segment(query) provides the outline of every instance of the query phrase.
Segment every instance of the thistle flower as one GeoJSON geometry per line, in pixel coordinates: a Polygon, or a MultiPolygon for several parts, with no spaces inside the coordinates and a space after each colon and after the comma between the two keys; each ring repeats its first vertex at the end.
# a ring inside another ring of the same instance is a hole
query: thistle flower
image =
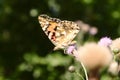
{"type": "Polygon", "coordinates": [[[73,55],[73,51],[76,50],[76,41],[72,42],[72,44],[68,46],[69,47],[65,49],[64,53],[71,55],[73,55]]]}
{"type": "Polygon", "coordinates": [[[116,52],[116,49],[118,54],[120,51],[120,38],[115,38],[117,39],[113,40],[111,46],[110,45],[111,50],[116,52]]]}
{"type": "Polygon", "coordinates": [[[78,50],[78,53],[74,54],[74,55],[78,61],[82,62],[86,68],[89,72],[88,71],[89,78],[88,76],[89,80],[99,80],[99,70],[107,66],[109,66],[109,65],[112,60],[113,56],[110,51],[109,48],[108,48],[104,46],[98,45],[99,44],[92,42],[94,43],[86,43],[82,48],[81,46],[78,50]]]}
{"type": "Polygon", "coordinates": [[[82,48],[81,46],[78,50],[78,54],[75,54],[76,59],[84,64],[87,69],[89,70],[93,70],[102,68],[109,65],[112,60],[113,56],[107,47],[101,46],[96,43],[89,43],[85,44],[82,48]]]}
{"type": "Polygon", "coordinates": [[[98,43],[100,45],[108,47],[112,44],[112,40],[111,39],[107,37],[103,37],[103,39],[102,37],[98,43]]]}
{"type": "Polygon", "coordinates": [[[89,31],[90,34],[92,35],[96,35],[98,31],[99,30],[95,27],[91,27],[89,31]]]}
{"type": "Polygon", "coordinates": [[[117,75],[118,73],[118,68],[119,66],[117,62],[115,61],[113,61],[110,65],[108,71],[109,72],[113,75],[117,75]]]}
{"type": "Polygon", "coordinates": [[[85,24],[82,24],[81,28],[84,32],[88,32],[90,28],[90,26],[89,25],[84,23],[85,24]]]}
{"type": "Polygon", "coordinates": [[[69,46],[66,51],[67,54],[72,54],[72,53],[75,48],[75,46],[73,45],[71,46],[69,46]]]}

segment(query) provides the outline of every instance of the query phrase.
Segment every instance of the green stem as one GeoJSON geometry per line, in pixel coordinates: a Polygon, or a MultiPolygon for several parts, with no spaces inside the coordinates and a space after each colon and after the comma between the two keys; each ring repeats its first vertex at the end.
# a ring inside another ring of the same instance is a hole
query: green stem
{"type": "MultiPolygon", "coordinates": [[[[86,69],[82,62],[80,62],[85,74],[86,80],[88,80],[87,70],[86,69]]],[[[73,53],[73,55],[78,54],[76,50],[74,50],[73,53]]],[[[79,73],[78,72],[78,74],[79,74],[79,73]]]]}
{"type": "Polygon", "coordinates": [[[85,74],[86,80],[88,80],[88,78],[87,71],[82,62],[81,61],[81,66],[82,66],[85,74]]]}

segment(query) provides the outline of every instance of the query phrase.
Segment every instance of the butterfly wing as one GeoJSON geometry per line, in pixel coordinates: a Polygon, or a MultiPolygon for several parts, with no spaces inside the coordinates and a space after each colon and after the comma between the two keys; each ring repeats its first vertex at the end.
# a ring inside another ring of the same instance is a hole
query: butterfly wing
{"type": "Polygon", "coordinates": [[[80,28],[76,23],[69,21],[61,21],[61,23],[59,25],[61,26],[57,27],[57,32],[55,33],[60,35],[55,37],[57,37],[56,40],[57,44],[56,42],[57,46],[56,45],[55,49],[64,48],[73,43],[72,42],[72,41],[78,33],[80,29],[80,28]]]}
{"type": "Polygon", "coordinates": [[[52,18],[46,15],[41,15],[37,18],[39,19],[39,23],[40,23],[42,28],[45,33],[55,46],[54,50],[60,49],[64,49],[66,47],[70,44],[71,44],[72,40],[74,39],[78,32],[79,32],[80,28],[76,23],[69,21],[62,21],[56,18],[52,18]]]}
{"type": "Polygon", "coordinates": [[[58,24],[62,21],[61,20],[54,18],[52,18],[46,15],[40,15],[38,18],[40,24],[42,28],[42,29],[51,41],[55,46],[57,46],[56,37],[57,39],[56,34],[58,37],[59,32],[58,34],[57,29],[60,25],[58,24]]]}

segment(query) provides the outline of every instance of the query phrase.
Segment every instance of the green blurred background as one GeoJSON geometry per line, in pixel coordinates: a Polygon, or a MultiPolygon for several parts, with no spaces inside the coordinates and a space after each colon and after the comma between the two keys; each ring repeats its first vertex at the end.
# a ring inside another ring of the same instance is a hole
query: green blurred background
{"type": "Polygon", "coordinates": [[[100,37],[108,36],[112,38],[113,39],[120,36],[120,1],[118,0],[0,0],[0,80],[57,80],[66,80],[68,79],[63,79],[64,74],[66,70],[66,63],[68,63],[68,65],[72,62],[71,58],[63,54],[61,56],[61,51],[53,52],[51,52],[54,46],[48,39],[40,27],[37,17],[41,14],[46,14],[50,16],[59,18],[63,20],[65,19],[74,21],[81,20],[88,24],[92,26],[96,26],[98,29],[98,34],[94,37],[97,39],[102,38],[100,37]],[[53,54],[48,54],[51,53],[53,54]],[[59,62],[54,62],[57,61],[59,62]]]}

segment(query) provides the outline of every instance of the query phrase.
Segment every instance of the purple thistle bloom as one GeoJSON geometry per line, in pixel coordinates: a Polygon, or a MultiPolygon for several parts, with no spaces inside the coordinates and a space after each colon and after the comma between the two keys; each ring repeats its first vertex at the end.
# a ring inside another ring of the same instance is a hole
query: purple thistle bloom
{"type": "Polygon", "coordinates": [[[111,39],[107,37],[103,37],[103,39],[102,37],[98,43],[100,45],[108,47],[108,46],[112,44],[112,40],[111,39]]]}
{"type": "Polygon", "coordinates": [[[75,45],[70,45],[66,50],[65,52],[68,54],[72,54],[73,50],[76,49],[76,45],[74,44],[75,45]]]}

